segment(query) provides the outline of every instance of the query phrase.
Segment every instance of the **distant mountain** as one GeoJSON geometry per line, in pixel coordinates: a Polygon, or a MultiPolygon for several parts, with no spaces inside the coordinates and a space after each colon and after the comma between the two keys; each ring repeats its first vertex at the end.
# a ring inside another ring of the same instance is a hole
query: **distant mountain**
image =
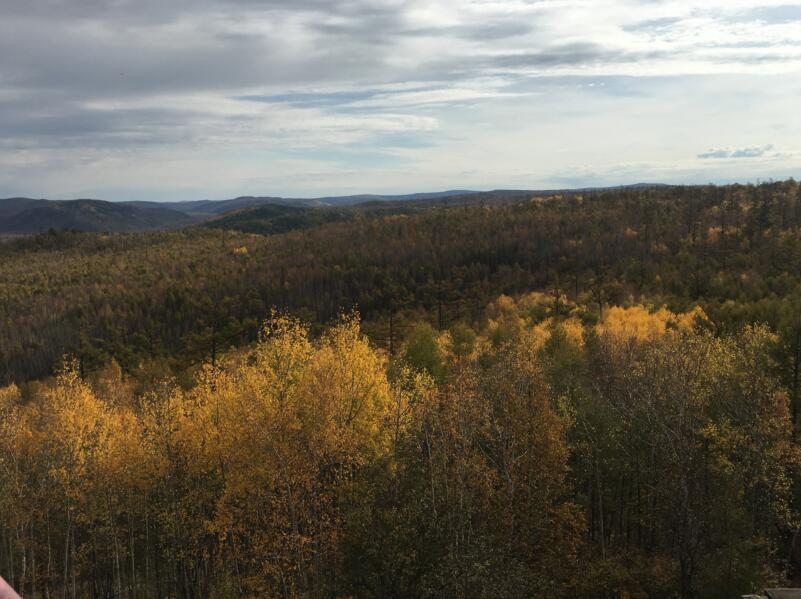
{"type": "Polygon", "coordinates": [[[20,197],[0,199],[0,221],[7,219],[23,211],[39,206],[43,206],[49,204],[48,200],[40,199],[35,199],[20,197]]]}
{"type": "Polygon", "coordinates": [[[91,232],[103,231],[114,232],[128,232],[155,229],[174,229],[205,221],[215,228],[231,228],[268,233],[307,227],[343,219],[343,215],[337,212],[311,213],[308,209],[354,206],[360,204],[420,201],[440,199],[473,194],[478,192],[453,190],[441,192],[400,195],[376,195],[370,194],[316,198],[285,198],[269,196],[243,196],[226,200],[204,200],[180,202],[157,202],[145,201],[111,202],[87,199],[55,201],[42,199],[16,198],[0,199],[0,234],[29,234],[52,229],[72,229],[91,232]],[[238,212],[259,207],[264,209],[244,214],[238,212]],[[270,206],[297,209],[293,210],[273,210],[270,206]],[[220,219],[222,215],[231,215],[230,219],[220,219]]]}
{"type": "Polygon", "coordinates": [[[357,195],[324,197],[305,200],[295,200],[300,202],[315,203],[319,205],[338,206],[355,205],[370,202],[398,202],[439,199],[457,196],[463,196],[482,193],[482,192],[467,190],[448,190],[450,191],[407,194],[401,195],[393,195],[361,194],[357,195]]]}
{"type": "Polygon", "coordinates": [[[265,205],[277,205],[303,207],[348,206],[371,202],[395,202],[425,200],[477,194],[482,192],[466,190],[450,190],[441,192],[432,192],[397,195],[363,194],[344,196],[330,196],[314,198],[286,198],[270,196],[243,196],[226,200],[207,200],[176,202],[156,202],[142,201],[122,202],[126,204],[140,207],[151,206],[161,206],[200,217],[210,217],[249,207],[265,205]]]}
{"type": "Polygon", "coordinates": [[[270,196],[243,196],[226,200],[204,200],[180,202],[156,202],[146,201],[112,202],[88,199],[55,201],[20,197],[0,199],[0,234],[29,234],[52,229],[73,229],[92,232],[128,232],[155,229],[174,229],[202,222],[209,222],[209,226],[270,233],[306,227],[347,218],[342,213],[336,212],[335,208],[360,207],[360,209],[398,207],[420,209],[435,205],[458,205],[482,202],[513,201],[532,196],[604,191],[611,189],[660,187],[660,184],[639,183],[632,185],[601,188],[534,190],[498,190],[490,191],[454,190],[396,195],[366,194],[312,198],[286,198],[270,196]],[[269,206],[293,208],[303,211],[273,209],[269,206]],[[331,210],[318,213],[311,208],[326,208],[331,210]]]}
{"type": "Polygon", "coordinates": [[[72,229],[90,232],[130,232],[157,229],[174,229],[186,226],[199,220],[187,214],[159,206],[134,206],[98,200],[84,199],[64,201],[32,200],[24,198],[0,199],[0,234],[29,234],[54,229],[72,229]]]}
{"type": "Polygon", "coordinates": [[[225,200],[207,200],[176,202],[161,202],[141,201],[121,202],[120,204],[144,208],[163,207],[190,215],[199,219],[212,218],[231,211],[253,206],[269,204],[286,205],[306,205],[304,200],[290,200],[277,197],[261,197],[244,196],[225,200]]]}

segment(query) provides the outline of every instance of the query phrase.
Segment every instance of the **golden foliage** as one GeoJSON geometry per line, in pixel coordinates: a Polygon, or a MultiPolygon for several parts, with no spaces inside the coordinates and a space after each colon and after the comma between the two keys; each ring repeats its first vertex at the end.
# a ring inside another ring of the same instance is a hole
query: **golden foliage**
{"type": "Polygon", "coordinates": [[[596,331],[601,335],[606,335],[620,341],[630,341],[643,342],[656,340],[672,331],[691,333],[699,324],[708,323],[708,318],[701,308],[697,306],[688,312],[676,314],[664,307],[652,312],[647,307],[640,305],[634,305],[629,307],[613,306],[607,310],[603,321],[596,326],[596,331]]]}
{"type": "Polygon", "coordinates": [[[583,549],[600,547],[609,554],[591,564],[611,593],[639,592],[650,584],[659,596],[670,583],[674,530],[724,546],[752,526],[797,528],[798,518],[790,501],[801,456],[793,438],[788,395],[771,375],[777,336],[764,327],[750,327],[734,337],[718,338],[706,332],[710,321],[699,307],[680,314],[639,305],[609,308],[601,324],[582,324],[583,311],[558,294],[537,294],[516,298],[502,296],[488,307],[486,328],[478,336],[466,325],[435,337],[445,371],[437,379],[373,349],[360,330],[358,315],[346,315],[317,339],[301,321],[273,312],[254,346],[200,367],[190,389],[166,379],[142,395],[114,362],[83,381],[77,362],[68,359],[54,380],[25,388],[0,388],[0,497],[5,541],[26,563],[17,580],[50,596],[103,583],[105,595],[125,595],[164,563],[174,587],[194,596],[337,597],[356,592],[343,584],[343,573],[368,550],[380,562],[391,549],[390,577],[408,574],[430,596],[470,596],[475,587],[485,596],[550,596],[582,588],[578,566],[583,549]],[[642,534],[642,542],[604,528],[610,522],[642,534]],[[631,582],[634,568],[659,574],[652,583],[631,582]],[[628,561],[621,557],[632,543],[641,552],[628,561]],[[711,514],[712,500],[725,503],[725,509],[711,514]],[[648,534],[663,543],[652,551],[648,534]],[[676,521],[672,515],[687,512],[692,518],[676,521]]]}

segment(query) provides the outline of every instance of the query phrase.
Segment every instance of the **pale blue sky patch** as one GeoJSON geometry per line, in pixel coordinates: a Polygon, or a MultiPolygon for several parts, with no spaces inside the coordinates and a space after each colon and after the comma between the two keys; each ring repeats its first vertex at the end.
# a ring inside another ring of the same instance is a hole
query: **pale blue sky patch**
{"type": "Polygon", "coordinates": [[[787,5],[769,6],[763,6],[755,8],[751,11],[751,15],[757,19],[769,23],[785,23],[797,21],[801,21],[801,6],[788,4],[787,5]]]}

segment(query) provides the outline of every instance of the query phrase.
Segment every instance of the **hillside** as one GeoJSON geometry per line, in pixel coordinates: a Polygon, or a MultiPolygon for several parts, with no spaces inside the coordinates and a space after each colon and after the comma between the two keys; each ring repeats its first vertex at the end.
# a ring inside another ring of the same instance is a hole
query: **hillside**
{"type": "Polygon", "coordinates": [[[496,194],[492,192],[463,195],[418,194],[412,198],[388,200],[384,199],[370,199],[378,196],[359,196],[365,201],[355,204],[304,206],[279,203],[264,203],[229,211],[203,222],[199,227],[223,230],[230,230],[267,235],[285,233],[295,230],[304,230],[327,224],[365,219],[385,218],[394,215],[405,215],[422,212],[435,207],[444,208],[456,205],[467,206],[486,201],[498,202],[519,200],[521,196],[516,192],[512,194],[496,194]]]}
{"type": "Polygon", "coordinates": [[[123,204],[139,207],[150,208],[162,207],[181,212],[201,220],[212,218],[228,212],[260,205],[280,205],[301,206],[302,204],[287,201],[277,197],[261,197],[243,196],[226,200],[208,200],[173,202],[161,202],[141,201],[123,202],[123,204]]]}
{"type": "Polygon", "coordinates": [[[48,200],[40,199],[35,199],[19,197],[0,199],[0,222],[10,218],[21,212],[37,207],[45,206],[49,204],[48,200]]]}
{"type": "Polygon", "coordinates": [[[204,221],[215,220],[211,227],[220,228],[230,222],[233,229],[245,224],[243,218],[232,214],[230,220],[218,220],[221,216],[261,206],[261,211],[251,213],[252,219],[260,221],[260,225],[246,226],[243,230],[258,230],[262,232],[284,232],[294,227],[304,227],[345,218],[343,213],[326,209],[334,207],[346,208],[364,203],[397,203],[466,197],[475,192],[450,191],[395,196],[365,195],[305,199],[245,196],[219,201],[206,200],[179,202],[151,202],[147,201],[113,202],[86,199],[55,201],[42,199],[18,198],[0,199],[0,234],[29,234],[50,230],[75,230],[87,232],[125,232],[173,229],[204,221]],[[326,212],[318,215],[307,211],[318,207],[326,212]],[[268,226],[265,219],[276,223],[268,226]]]}
{"type": "MultiPolygon", "coordinates": [[[[624,188],[555,190],[497,190],[484,192],[457,190],[396,195],[369,194],[312,198],[286,198],[267,196],[243,196],[226,200],[207,200],[176,202],[158,202],[144,201],[112,202],[85,199],[52,201],[43,199],[17,198],[0,199],[0,234],[31,234],[51,229],[60,230],[67,229],[88,232],[125,232],[174,229],[205,221],[214,221],[211,228],[223,228],[230,225],[234,229],[255,232],[285,232],[295,227],[304,228],[327,222],[349,219],[368,214],[371,208],[400,212],[423,209],[435,206],[464,206],[485,203],[518,201],[532,196],[567,195],[624,188]],[[251,212],[249,217],[232,214],[260,207],[264,210],[251,212]],[[301,209],[320,209],[323,213],[301,212],[301,209]],[[230,213],[230,219],[219,218],[230,213]],[[247,218],[253,218],[253,223],[247,224],[247,218]]],[[[637,184],[628,187],[632,189],[645,189],[659,187],[651,184],[637,184]]]]}
{"type": "Polygon", "coordinates": [[[328,223],[339,222],[353,218],[355,212],[347,212],[339,209],[319,208],[307,208],[277,204],[266,204],[228,212],[203,224],[206,228],[233,230],[266,235],[284,233],[294,230],[306,229],[328,223]]]}
{"type": "Polygon", "coordinates": [[[74,230],[90,232],[128,232],[158,229],[175,229],[191,224],[197,220],[189,215],[159,206],[146,206],[141,207],[87,199],[83,200],[59,201],[6,199],[0,201],[0,233],[13,234],[33,234],[51,229],[62,230],[74,230]]]}
{"type": "Polygon", "coordinates": [[[466,190],[452,190],[441,192],[428,192],[400,195],[365,194],[344,196],[333,196],[314,198],[288,198],[268,196],[243,196],[226,200],[208,200],[177,202],[148,202],[144,201],[128,202],[128,204],[139,206],[162,206],[197,216],[204,217],[211,217],[246,208],[267,205],[276,205],[301,208],[326,207],[339,207],[352,206],[369,202],[401,202],[450,198],[458,196],[465,196],[480,193],[466,190]]]}
{"type": "Polygon", "coordinates": [[[4,316],[16,325],[0,329],[0,380],[24,380],[49,374],[63,352],[80,351],[91,364],[113,357],[129,369],[152,355],[170,356],[176,369],[203,360],[211,347],[250,340],[271,306],[287,307],[323,324],[343,309],[358,306],[374,339],[390,346],[389,317],[424,313],[435,325],[477,315],[483,305],[501,293],[557,288],[573,297],[593,296],[595,303],[644,296],[680,309],[699,302],[724,330],[755,319],[777,324],[783,304],[793,298],[801,281],[801,248],[796,229],[801,223],[801,199],[797,182],[754,186],[628,189],[581,195],[469,204],[431,205],[399,213],[367,208],[338,222],[317,223],[320,212],[267,207],[268,214],[245,211],[219,221],[219,227],[196,227],[173,233],[146,233],[103,238],[89,234],[40,235],[0,244],[0,286],[4,316]]]}

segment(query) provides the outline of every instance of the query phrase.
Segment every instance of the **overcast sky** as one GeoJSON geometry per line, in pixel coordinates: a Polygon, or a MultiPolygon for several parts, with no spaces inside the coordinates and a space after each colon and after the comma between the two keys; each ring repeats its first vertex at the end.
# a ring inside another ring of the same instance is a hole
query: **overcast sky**
{"type": "Polygon", "coordinates": [[[232,197],[247,194],[303,197],[368,192],[384,193],[462,189],[573,187],[641,182],[725,182],[801,176],[801,2],[741,0],[275,0],[0,0],[0,196],[177,200],[232,197]]]}

